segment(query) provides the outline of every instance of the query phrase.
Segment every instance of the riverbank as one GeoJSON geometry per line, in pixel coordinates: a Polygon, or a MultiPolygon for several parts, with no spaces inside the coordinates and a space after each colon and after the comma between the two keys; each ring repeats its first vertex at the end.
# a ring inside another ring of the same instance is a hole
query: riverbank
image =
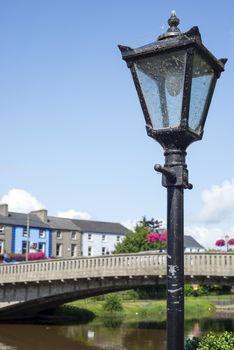
{"type": "MultiPolygon", "coordinates": [[[[104,301],[98,301],[91,298],[73,302],[64,305],[58,309],[57,314],[62,318],[67,316],[71,317],[72,315],[75,317],[77,313],[77,319],[84,316],[86,312],[97,318],[106,318],[115,316],[123,318],[127,321],[135,320],[139,321],[150,320],[161,322],[166,320],[166,300],[134,300],[122,301],[123,311],[121,312],[109,312],[103,311],[103,307],[104,301]]],[[[185,319],[189,320],[198,317],[209,317],[215,310],[215,305],[212,301],[200,298],[189,297],[185,299],[185,319]]]]}

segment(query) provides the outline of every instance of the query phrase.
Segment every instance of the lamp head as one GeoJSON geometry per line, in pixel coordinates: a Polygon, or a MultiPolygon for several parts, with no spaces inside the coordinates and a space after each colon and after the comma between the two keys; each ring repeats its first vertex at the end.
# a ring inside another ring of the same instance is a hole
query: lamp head
{"type": "Polygon", "coordinates": [[[213,56],[202,43],[201,36],[198,27],[194,27],[183,34],[178,27],[180,21],[177,17],[175,11],[173,11],[168,21],[169,25],[167,32],[159,36],[157,41],[135,49],[125,46],[119,46],[123,58],[126,62],[131,71],[132,75],[142,108],[146,123],[146,127],[148,135],[158,141],[165,149],[170,148],[177,148],[185,150],[189,144],[202,138],[204,126],[217,79],[219,78],[224,69],[226,59],[218,59],[213,56]]]}

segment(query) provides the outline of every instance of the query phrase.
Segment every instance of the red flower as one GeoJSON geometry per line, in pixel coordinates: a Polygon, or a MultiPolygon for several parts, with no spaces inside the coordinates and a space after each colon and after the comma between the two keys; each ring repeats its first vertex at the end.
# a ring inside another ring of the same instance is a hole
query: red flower
{"type": "Polygon", "coordinates": [[[220,240],[217,240],[215,244],[217,244],[215,245],[220,247],[225,246],[225,241],[222,239],[218,239],[220,240]]]}

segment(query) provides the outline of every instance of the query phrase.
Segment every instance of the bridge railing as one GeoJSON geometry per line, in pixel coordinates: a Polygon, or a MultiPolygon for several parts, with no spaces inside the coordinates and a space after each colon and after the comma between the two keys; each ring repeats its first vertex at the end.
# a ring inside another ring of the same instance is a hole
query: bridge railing
{"type": "MultiPolygon", "coordinates": [[[[161,253],[140,253],[136,254],[126,254],[95,257],[83,257],[75,259],[54,259],[41,261],[7,264],[0,265],[0,284],[8,283],[49,281],[56,280],[76,279],[85,278],[99,278],[125,276],[166,276],[166,255],[161,253]]],[[[234,275],[234,253],[228,253],[224,254],[218,253],[185,253],[185,275],[194,276],[225,276],[229,277],[234,275]]]]}
{"type": "Polygon", "coordinates": [[[208,254],[202,253],[200,254],[185,254],[184,258],[185,260],[185,275],[204,276],[208,277],[209,276],[218,276],[229,277],[234,276],[234,253],[210,253],[208,254]]]}

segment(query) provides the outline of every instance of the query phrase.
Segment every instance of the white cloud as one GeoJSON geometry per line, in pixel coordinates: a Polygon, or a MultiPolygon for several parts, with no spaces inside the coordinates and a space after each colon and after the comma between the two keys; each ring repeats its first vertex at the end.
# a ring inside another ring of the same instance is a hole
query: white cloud
{"type": "Polygon", "coordinates": [[[203,206],[202,210],[200,214],[200,218],[203,222],[208,223],[217,223],[223,221],[229,217],[234,215],[234,177],[233,179],[224,181],[221,185],[214,185],[208,190],[204,190],[202,194],[203,206]]]}
{"type": "Polygon", "coordinates": [[[37,198],[33,196],[28,192],[24,190],[20,189],[15,189],[13,188],[5,195],[0,199],[1,204],[8,204],[9,211],[27,213],[34,210],[38,210],[44,208],[45,206],[41,203],[39,202],[37,198]]]}
{"type": "Polygon", "coordinates": [[[130,230],[134,230],[134,229],[141,219],[128,219],[120,223],[124,226],[130,230]]]}
{"type": "MultiPolygon", "coordinates": [[[[200,244],[206,248],[214,248],[215,246],[215,242],[219,239],[224,237],[226,233],[227,232],[222,229],[218,228],[211,228],[203,226],[197,226],[193,225],[195,226],[187,226],[184,231],[185,235],[189,235],[196,239],[200,244]]],[[[234,228],[233,228],[228,231],[230,232],[234,232],[234,228]]]]}
{"type": "Polygon", "coordinates": [[[58,217],[60,217],[72,219],[76,219],[89,220],[91,219],[91,215],[90,214],[86,212],[81,212],[73,210],[75,209],[71,209],[67,211],[59,211],[57,214],[58,217]]]}

